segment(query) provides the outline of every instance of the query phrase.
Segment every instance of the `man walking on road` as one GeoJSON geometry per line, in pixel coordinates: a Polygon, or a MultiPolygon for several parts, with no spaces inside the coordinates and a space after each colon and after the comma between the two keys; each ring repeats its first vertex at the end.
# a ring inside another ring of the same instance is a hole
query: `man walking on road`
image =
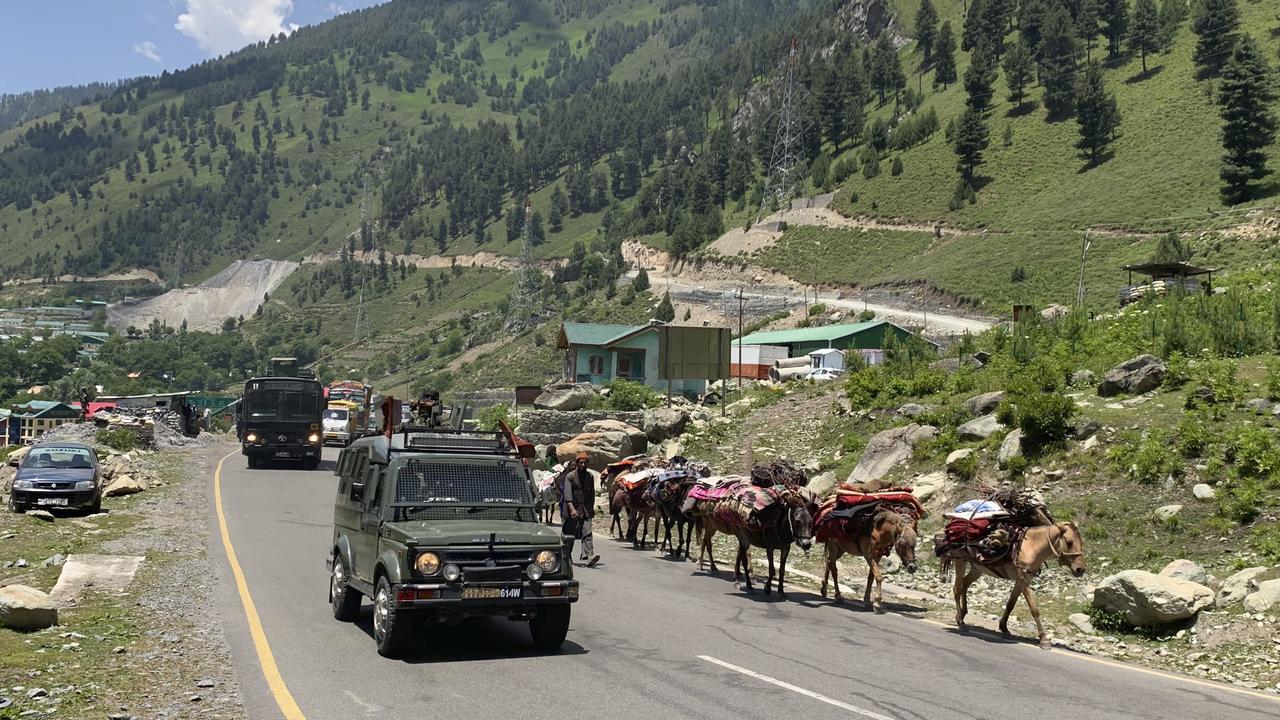
{"type": "Polygon", "coordinates": [[[565,540],[566,562],[571,562],[574,543],[575,539],[582,539],[582,559],[587,560],[586,567],[594,567],[600,560],[599,554],[594,554],[592,526],[595,502],[595,480],[588,467],[588,456],[584,453],[578,453],[572,466],[567,467],[562,477],[562,510],[563,523],[562,530],[565,540]]]}

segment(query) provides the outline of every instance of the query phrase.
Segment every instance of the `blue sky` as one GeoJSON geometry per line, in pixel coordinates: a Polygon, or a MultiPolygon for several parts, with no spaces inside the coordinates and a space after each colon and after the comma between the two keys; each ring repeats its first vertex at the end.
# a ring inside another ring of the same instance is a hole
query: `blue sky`
{"type": "Polygon", "coordinates": [[[298,26],[318,23],[340,13],[376,4],[386,0],[3,0],[0,4],[0,94],[154,74],[187,66],[298,26]]]}

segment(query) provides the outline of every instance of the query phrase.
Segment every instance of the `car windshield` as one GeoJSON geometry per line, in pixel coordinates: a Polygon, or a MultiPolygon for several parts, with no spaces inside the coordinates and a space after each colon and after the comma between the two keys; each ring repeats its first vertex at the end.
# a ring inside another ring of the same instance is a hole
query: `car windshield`
{"type": "Polygon", "coordinates": [[[324,414],[324,419],[329,420],[345,421],[348,417],[348,411],[345,409],[327,409],[324,414]]]}
{"type": "Polygon", "coordinates": [[[533,505],[532,492],[522,467],[517,462],[508,460],[481,462],[442,462],[431,459],[407,459],[396,473],[394,504],[404,506],[454,506],[463,510],[478,507],[509,506],[515,507],[533,505]]]}
{"type": "Polygon", "coordinates": [[[67,447],[36,447],[29,451],[22,464],[21,468],[60,469],[89,469],[93,468],[91,451],[85,448],[67,447]]]}

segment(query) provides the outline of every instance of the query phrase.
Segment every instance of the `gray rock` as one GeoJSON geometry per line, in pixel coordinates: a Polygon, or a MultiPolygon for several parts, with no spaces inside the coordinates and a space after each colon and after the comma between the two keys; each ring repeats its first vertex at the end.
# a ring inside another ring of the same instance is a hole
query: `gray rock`
{"type": "Polygon", "coordinates": [[[1007,469],[1013,459],[1023,457],[1022,440],[1022,433],[1021,429],[1015,428],[1005,435],[997,453],[997,460],[998,466],[1002,469],[1007,469]]]}
{"type": "Polygon", "coordinates": [[[1177,559],[1169,563],[1160,571],[1159,575],[1192,582],[1203,585],[1209,585],[1209,576],[1206,570],[1200,565],[1192,561],[1184,559],[1177,559]]]}
{"type": "Polygon", "coordinates": [[[1267,572],[1269,568],[1263,566],[1247,568],[1233,574],[1224,581],[1218,595],[1217,601],[1218,607],[1224,607],[1242,602],[1256,587],[1252,584],[1255,578],[1267,572]]]}
{"type": "Polygon", "coordinates": [[[42,561],[42,567],[61,567],[66,561],[65,555],[59,554],[54,554],[54,555],[42,561]]]}
{"type": "Polygon", "coordinates": [[[1270,413],[1273,403],[1265,398],[1253,398],[1245,402],[1245,408],[1255,414],[1262,415],[1270,413]]]}
{"type": "Polygon", "coordinates": [[[1094,591],[1093,606],[1106,611],[1123,614],[1127,622],[1138,627],[1172,623],[1193,618],[1202,610],[1213,608],[1215,596],[1211,589],[1198,583],[1157,575],[1141,570],[1126,570],[1104,579],[1094,591]]]}
{"type": "Polygon", "coordinates": [[[56,606],[47,594],[37,589],[23,585],[9,585],[0,588],[0,626],[22,631],[31,631],[43,629],[57,624],[58,616],[56,606]]]}
{"type": "Polygon", "coordinates": [[[1157,520],[1166,521],[1178,515],[1184,507],[1180,504],[1171,504],[1159,507],[1152,513],[1157,520]]]}
{"type": "Polygon", "coordinates": [[[927,412],[927,407],[916,403],[907,403],[898,408],[895,412],[896,415],[913,419],[927,412]]]}
{"type": "Polygon", "coordinates": [[[1193,496],[1199,500],[1213,500],[1216,496],[1216,492],[1214,488],[1204,483],[1198,483],[1193,486],[1192,491],[1193,496]]]}
{"type": "Polygon", "coordinates": [[[857,483],[878,480],[883,477],[892,469],[910,458],[914,447],[920,442],[937,437],[937,428],[913,423],[908,425],[889,429],[879,432],[870,439],[858,463],[848,477],[847,481],[857,483]]]}
{"type": "Polygon", "coordinates": [[[1092,386],[1097,383],[1097,378],[1095,373],[1087,369],[1083,369],[1074,372],[1071,377],[1071,385],[1074,387],[1083,387],[1092,386]]]}
{"type": "Polygon", "coordinates": [[[1243,602],[1245,609],[1254,613],[1265,613],[1280,605],[1280,579],[1273,579],[1260,583],[1257,590],[1246,596],[1243,602]]]}
{"type": "Polygon", "coordinates": [[[109,483],[103,493],[105,497],[114,497],[138,493],[146,490],[148,486],[145,480],[138,476],[127,474],[117,474],[109,483]]]}
{"type": "Polygon", "coordinates": [[[948,456],[945,461],[946,466],[949,468],[957,463],[966,459],[975,454],[976,450],[972,448],[963,448],[952,451],[948,456]]]}
{"type": "Polygon", "coordinates": [[[981,416],[993,413],[1005,397],[1004,391],[996,391],[982,394],[968,398],[965,402],[971,414],[975,416],[981,416]]]}
{"type": "Polygon", "coordinates": [[[1088,635],[1095,635],[1096,631],[1092,624],[1090,616],[1084,613],[1073,613],[1068,618],[1068,622],[1078,629],[1081,632],[1088,635]]]}
{"type": "MultiPolygon", "coordinates": [[[[557,446],[557,456],[566,459],[573,458],[580,452],[587,454],[590,469],[601,471],[608,465],[622,458],[643,452],[644,448],[637,449],[632,442],[634,435],[621,432],[588,432],[579,435],[557,446]]],[[[640,439],[644,439],[643,433],[638,431],[640,439]]]]}
{"type": "Polygon", "coordinates": [[[1041,317],[1046,320],[1056,320],[1067,316],[1070,312],[1070,308],[1059,304],[1051,304],[1040,311],[1041,317]]]}
{"type": "Polygon", "coordinates": [[[826,471],[811,478],[807,486],[812,491],[820,498],[830,493],[835,488],[838,483],[837,477],[834,472],[826,471]]]}
{"type": "Polygon", "coordinates": [[[690,419],[688,414],[673,408],[663,408],[645,409],[641,426],[650,442],[659,443],[668,439],[677,437],[683,433],[690,419]]]}
{"type": "Polygon", "coordinates": [[[567,383],[549,386],[535,399],[534,404],[535,409],[542,409],[564,411],[580,410],[588,405],[596,395],[594,388],[588,384],[567,383]]]}
{"type": "Polygon", "coordinates": [[[1102,397],[1108,397],[1124,393],[1136,395],[1150,391],[1158,387],[1166,374],[1167,368],[1159,358],[1149,354],[1143,354],[1124,362],[1108,371],[1103,381],[1098,387],[1097,394],[1102,397]]]}
{"type": "Polygon", "coordinates": [[[1212,405],[1217,402],[1216,394],[1212,389],[1206,386],[1199,386],[1189,393],[1187,400],[1187,405],[1193,405],[1197,403],[1212,405]]]}
{"type": "Polygon", "coordinates": [[[954,488],[955,484],[944,471],[937,471],[922,475],[914,479],[911,484],[913,494],[922,504],[936,497],[944,496],[954,488]]]}
{"type": "Polygon", "coordinates": [[[1082,441],[1094,436],[1101,428],[1101,424],[1094,420],[1085,420],[1076,424],[1072,429],[1072,436],[1076,439],[1082,441]]]}
{"type": "Polygon", "coordinates": [[[30,517],[48,522],[53,522],[55,518],[52,513],[46,510],[28,510],[25,514],[30,517]]]}
{"type": "Polygon", "coordinates": [[[987,414],[969,421],[956,428],[957,437],[963,440],[983,440],[1006,427],[999,422],[994,414],[987,414]]]}

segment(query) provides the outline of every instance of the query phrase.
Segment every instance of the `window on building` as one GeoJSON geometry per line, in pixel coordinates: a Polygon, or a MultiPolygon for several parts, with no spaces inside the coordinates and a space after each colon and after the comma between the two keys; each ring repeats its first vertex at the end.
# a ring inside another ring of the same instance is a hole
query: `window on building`
{"type": "Polygon", "coordinates": [[[604,368],[604,357],[600,355],[593,355],[588,357],[588,365],[589,373],[593,375],[603,375],[605,371],[604,368]]]}
{"type": "Polygon", "coordinates": [[[620,378],[628,378],[632,377],[632,363],[630,358],[624,357],[618,358],[617,373],[620,378]]]}

